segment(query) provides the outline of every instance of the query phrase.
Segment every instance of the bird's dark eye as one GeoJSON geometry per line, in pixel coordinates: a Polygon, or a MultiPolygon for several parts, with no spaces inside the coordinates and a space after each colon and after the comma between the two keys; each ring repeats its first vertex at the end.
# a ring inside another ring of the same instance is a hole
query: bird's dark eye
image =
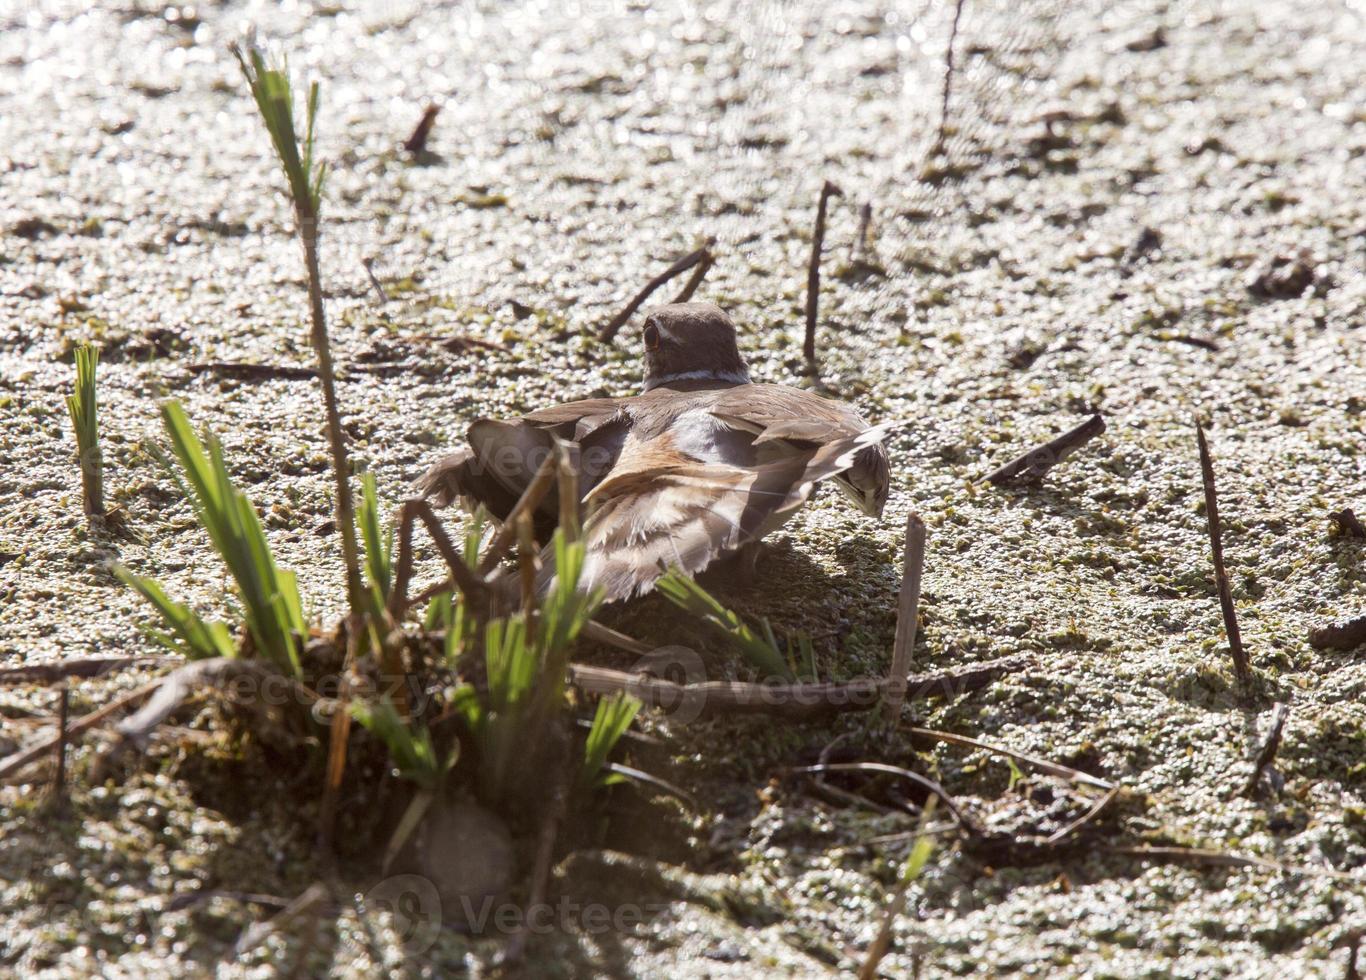
{"type": "Polygon", "coordinates": [[[653,351],[659,347],[660,338],[658,328],[653,324],[647,323],[642,333],[645,349],[653,351]]]}

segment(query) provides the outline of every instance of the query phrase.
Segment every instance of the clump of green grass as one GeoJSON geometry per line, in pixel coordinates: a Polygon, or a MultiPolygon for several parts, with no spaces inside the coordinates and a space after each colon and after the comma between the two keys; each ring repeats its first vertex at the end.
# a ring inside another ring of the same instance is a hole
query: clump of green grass
{"type": "MultiPolygon", "coordinates": [[[[209,435],[206,446],[194,433],[184,411],[176,402],[163,404],[162,415],[180,471],[171,470],[235,582],[253,648],[282,671],[296,678],[302,673],[298,650],[307,631],[294,573],[278,568],[265,538],[260,519],[249,499],[233,485],[225,464],[221,444],[209,435]]],[[[170,601],[156,583],[124,571],[119,576],[154,604],[171,630],[168,645],[201,656],[228,656],[233,654],[230,641],[225,647],[226,626],[204,623],[184,606],[170,601]]]]}
{"type": "Polygon", "coordinates": [[[75,350],[76,390],[65,399],[76,438],[82,483],[83,507],[86,515],[103,516],[105,512],[103,485],[103,461],[99,438],[96,374],[99,350],[91,345],[82,345],[75,350]]]}
{"type": "Polygon", "coordinates": [[[553,542],[557,574],[551,591],[528,611],[489,621],[482,632],[488,690],[482,697],[469,684],[457,690],[454,700],[480,750],[478,781],[484,798],[495,805],[506,800],[515,774],[526,760],[534,757],[552,725],[562,722],[566,708],[565,685],[570,647],[601,602],[601,592],[584,593],[577,589],[585,557],[584,545],[567,541],[561,531],[556,531],[553,542]]]}
{"type": "Polygon", "coordinates": [[[584,747],[584,757],[577,783],[580,792],[586,792],[624,780],[625,776],[611,772],[603,774],[609,755],[631,724],[642,706],[639,700],[623,693],[619,693],[600,699],[584,747]]]}

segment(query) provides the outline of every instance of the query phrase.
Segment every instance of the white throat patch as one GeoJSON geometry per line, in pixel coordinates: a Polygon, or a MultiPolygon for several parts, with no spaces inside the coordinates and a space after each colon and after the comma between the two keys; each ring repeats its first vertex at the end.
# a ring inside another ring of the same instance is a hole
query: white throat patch
{"type": "Polygon", "coordinates": [[[643,391],[649,391],[657,387],[674,382],[696,380],[708,380],[736,384],[749,384],[750,378],[746,371],[736,372],[718,372],[703,370],[698,370],[671,374],[651,379],[647,379],[643,387],[643,391]]]}

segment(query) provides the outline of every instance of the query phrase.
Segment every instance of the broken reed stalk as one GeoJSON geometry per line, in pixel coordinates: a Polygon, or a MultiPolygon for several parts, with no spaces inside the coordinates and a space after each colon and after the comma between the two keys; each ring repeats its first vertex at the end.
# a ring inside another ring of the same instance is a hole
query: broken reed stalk
{"type": "Polygon", "coordinates": [[[534,641],[537,626],[534,614],[537,607],[537,593],[536,586],[538,567],[538,553],[530,514],[524,510],[517,519],[515,528],[517,536],[519,581],[523,616],[529,642],[534,641]]]}
{"type": "Polygon", "coordinates": [[[320,95],[318,83],[309,85],[303,141],[299,140],[295,128],[293,92],[287,73],[267,65],[261,52],[253,46],[244,51],[235,44],[231,48],[239,62],[286,175],[296,219],[296,232],[304,252],[311,319],[311,341],[315,350],[324,401],[327,437],[330,445],[335,488],[336,520],[341,534],[349,607],[355,616],[366,611],[366,598],[362,583],[347,446],[341,425],[336,391],[336,377],[324,312],[319,255],[321,193],[326,174],[326,164],[314,162],[315,124],[320,95]]]}
{"type": "Polygon", "coordinates": [[[60,799],[65,790],[66,762],[68,733],[69,687],[64,683],[60,688],[58,711],[58,737],[55,753],[56,768],[53,781],[53,790],[54,798],[60,799]]]}
{"type": "Polygon", "coordinates": [[[79,465],[81,474],[83,507],[85,514],[92,516],[103,516],[105,512],[102,465],[102,453],[99,441],[96,374],[99,354],[98,348],[91,345],[82,345],[75,350],[76,382],[75,392],[65,399],[77,443],[79,465]]]}
{"type": "Polygon", "coordinates": [[[815,340],[820,279],[820,262],[825,234],[828,205],[830,197],[843,196],[842,190],[830,181],[826,180],[820,193],[813,234],[812,248],[808,269],[805,311],[805,330],[803,353],[809,367],[814,367],[816,355],[815,340]]]}
{"type": "Polygon", "coordinates": [[[941,113],[936,141],[932,150],[933,155],[944,153],[948,126],[951,94],[956,65],[955,60],[955,46],[965,0],[956,0],[946,51],[941,99],[941,113]]]}
{"type": "Polygon", "coordinates": [[[899,595],[897,624],[887,693],[888,719],[895,726],[903,703],[917,630],[918,612],[925,555],[926,529],[924,522],[914,513],[910,513],[907,519],[903,566],[903,577],[899,595]]]}
{"type": "Polygon", "coordinates": [[[934,740],[978,749],[992,754],[1006,757],[1033,767],[1045,773],[1077,783],[1108,791],[1116,788],[1116,784],[1065,765],[969,737],[945,731],[918,727],[906,729],[909,734],[934,740]]]}
{"type": "Polygon", "coordinates": [[[1272,723],[1267,735],[1260,748],[1254,761],[1254,767],[1241,794],[1246,797],[1254,796],[1264,770],[1272,763],[1281,743],[1284,726],[1288,716],[1289,702],[1279,702],[1274,705],[1274,713],[1272,723]]]}
{"type": "Polygon", "coordinates": [[[1309,643],[1316,648],[1325,648],[1343,650],[1349,650],[1366,643],[1366,614],[1354,619],[1339,623],[1335,623],[1320,627],[1311,630],[1308,637],[1309,643]]]}
{"type": "Polygon", "coordinates": [[[1330,519],[1336,523],[1344,536],[1366,539],[1366,528],[1351,508],[1344,508],[1339,511],[1330,514],[1330,519]]]}
{"type": "Polygon", "coordinates": [[[1105,431],[1106,423],[1101,415],[1094,414],[1084,422],[1050,441],[1027,451],[991,473],[986,479],[995,486],[1003,486],[1018,482],[1038,481],[1052,468],[1088,442],[1105,431]]]}
{"type": "Polygon", "coordinates": [[[1217,590],[1238,684],[1246,689],[1252,679],[1248,657],[1243,647],[1230,586],[1224,562],[1213,466],[1203,426],[1196,420],[1196,426],[1207,518],[1217,590]]]}
{"type": "Polygon", "coordinates": [[[324,861],[331,862],[334,856],[334,837],[337,805],[346,763],[352,718],[350,703],[352,695],[350,673],[356,658],[358,645],[363,626],[358,617],[352,616],[347,625],[347,648],[338,695],[338,708],[333,712],[330,723],[328,751],[323,792],[319,807],[318,846],[324,861]]]}
{"type": "Polygon", "coordinates": [[[1117,785],[1103,796],[1081,816],[1045,839],[1044,845],[1055,845],[1078,832],[1084,826],[1096,818],[1120,793],[1121,787],[1117,785]]]}
{"type": "Polygon", "coordinates": [[[638,657],[644,656],[652,652],[652,647],[593,620],[589,620],[580,631],[580,636],[585,639],[622,650],[638,657]]]}
{"type": "Polygon", "coordinates": [[[485,556],[481,560],[477,570],[481,576],[486,576],[495,569],[517,539],[519,522],[523,514],[530,516],[539,505],[555,481],[558,466],[555,454],[549,454],[544,460],[525,490],[504,521],[485,556]]]}
{"type": "Polygon", "coordinates": [[[403,148],[410,154],[414,156],[420,156],[426,152],[426,145],[439,111],[439,106],[434,103],[429,103],[426,107],[420,120],[409,137],[403,144],[403,148]]]}
{"type": "Polygon", "coordinates": [[[399,510],[398,523],[398,555],[395,567],[394,587],[389,600],[389,612],[397,623],[411,604],[407,599],[407,590],[412,571],[412,534],[414,523],[420,519],[447,566],[450,576],[448,581],[464,595],[475,615],[481,618],[487,613],[483,603],[488,589],[488,583],[482,575],[469,568],[425,499],[411,498],[403,503],[399,510]]]}
{"type": "Polygon", "coordinates": [[[582,507],[579,495],[577,474],[580,463],[580,452],[578,444],[556,439],[557,486],[559,497],[559,526],[563,533],[566,543],[572,544],[580,539],[582,528],[582,507]]]}
{"type": "Polygon", "coordinates": [[[708,248],[704,248],[702,257],[698,262],[685,286],[675,298],[673,303],[685,303],[691,299],[714,263],[714,256],[708,248]]]}
{"type": "Polygon", "coordinates": [[[376,293],[381,303],[387,303],[390,298],[373,269],[374,261],[372,257],[367,257],[362,260],[363,269],[365,269],[368,279],[373,289],[376,293]]]}
{"type": "Polygon", "coordinates": [[[611,342],[622,327],[656,290],[675,277],[697,265],[710,255],[709,248],[711,243],[709,239],[704,246],[677,260],[664,271],[649,281],[621,311],[601,329],[597,339],[603,342],[611,342]]]}
{"type": "Polygon", "coordinates": [[[795,767],[786,771],[792,773],[842,772],[897,776],[903,778],[938,798],[950,811],[961,828],[971,835],[980,836],[982,831],[975,821],[959,808],[952,797],[940,783],[926,776],[906,768],[878,762],[855,762],[795,767]]]}
{"type": "Polygon", "coordinates": [[[856,235],[851,250],[851,264],[857,262],[867,253],[869,245],[869,237],[872,215],[872,206],[870,202],[865,202],[860,208],[858,225],[856,235]]]}
{"type": "MultiPolygon", "coordinates": [[[[65,728],[67,740],[71,740],[99,724],[118,711],[135,706],[155,694],[161,687],[163,679],[159,678],[95,711],[83,716],[65,728]]],[[[60,736],[55,735],[49,738],[41,740],[0,760],[0,780],[7,777],[50,752],[60,740],[60,736]]]]}
{"type": "MultiPolygon", "coordinates": [[[[645,706],[661,708],[681,722],[705,716],[757,714],[799,720],[870,709],[881,703],[889,682],[884,678],[864,678],[842,683],[802,683],[772,684],[720,681],[685,684],[614,669],[575,663],[569,665],[570,682],[585,692],[603,695],[621,691],[638,698],[645,706]]],[[[1034,663],[1028,655],[1017,655],[971,665],[910,676],[906,684],[905,700],[920,700],[932,697],[957,696],[983,687],[1001,676],[1027,669],[1034,663]]]]}
{"type": "Polygon", "coordinates": [[[152,655],[103,658],[75,658],[48,664],[37,664],[0,670],[0,685],[36,683],[52,683],[72,677],[86,679],[100,676],[137,665],[158,666],[180,662],[181,658],[164,657],[152,655]]]}

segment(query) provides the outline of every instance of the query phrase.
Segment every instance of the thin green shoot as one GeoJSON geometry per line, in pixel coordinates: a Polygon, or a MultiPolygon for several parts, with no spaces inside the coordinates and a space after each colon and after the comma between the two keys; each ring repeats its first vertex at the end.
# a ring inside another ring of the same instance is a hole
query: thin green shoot
{"type": "Polygon", "coordinates": [[[76,438],[82,483],[83,507],[87,515],[105,515],[103,487],[103,463],[99,437],[96,375],[99,351],[93,345],[82,345],[75,350],[76,390],[65,399],[76,438]]]}
{"type": "Polygon", "coordinates": [[[301,216],[316,219],[320,214],[321,197],[326,175],[326,163],[314,163],[315,126],[321,90],[317,82],[310,83],[306,107],[304,140],[301,146],[296,133],[294,95],[287,65],[276,67],[268,64],[262,51],[252,44],[245,52],[237,43],[229,47],[236,58],[246,79],[288,181],[291,197],[301,216]]]}
{"type": "Polygon", "coordinates": [[[392,701],[384,697],[377,701],[352,701],[351,708],[353,717],[385,744],[398,775],[429,791],[438,791],[459,754],[454,751],[443,756],[436,749],[426,725],[411,725],[403,721],[392,701]]]}
{"type": "Polygon", "coordinates": [[[362,478],[362,494],[358,517],[365,551],[365,566],[371,591],[378,608],[382,608],[387,604],[393,580],[393,528],[381,526],[374,474],[368,471],[362,478]]]}
{"type": "Polygon", "coordinates": [[[325,424],[332,460],[337,524],[341,540],[349,606],[356,617],[368,615],[373,621],[379,611],[373,608],[361,579],[361,567],[346,441],[341,426],[334,367],[325,317],[319,251],[321,200],[327,165],[315,160],[315,141],[320,89],[316,82],[310,84],[305,105],[305,126],[301,145],[295,120],[294,94],[286,66],[269,65],[261,51],[252,44],[245,52],[237,45],[231,46],[247,82],[285,174],[296,217],[296,231],[303,247],[308,283],[312,343],[317,356],[319,378],[324,398],[325,424]]]}
{"type": "Polygon", "coordinates": [[[398,775],[416,784],[417,790],[397,824],[383,855],[383,872],[387,873],[390,866],[442,790],[446,776],[458,757],[458,744],[446,755],[439,754],[425,725],[409,725],[403,721],[393,703],[386,697],[377,702],[352,701],[351,711],[354,718],[384,742],[398,775]]]}
{"type": "Polygon", "coordinates": [[[584,746],[584,758],[578,780],[578,787],[581,792],[623,781],[625,777],[617,773],[610,772],[603,776],[603,770],[609,756],[620,739],[628,729],[642,706],[639,700],[621,692],[598,701],[593,721],[584,746]]]}
{"type": "Polygon", "coordinates": [[[859,980],[874,980],[878,975],[878,967],[890,948],[896,919],[901,915],[905,908],[908,889],[922,873],[934,850],[934,841],[929,832],[931,818],[938,800],[936,796],[929,796],[919,818],[915,841],[901,873],[897,888],[886,908],[879,931],[868,951],[858,974],[859,980]]]}
{"type": "Polygon", "coordinates": [[[656,589],[669,600],[687,612],[709,623],[729,637],[746,661],[766,678],[795,679],[795,670],[789,660],[795,657],[795,650],[780,650],[772,631],[765,622],[760,635],[738,615],[724,606],[694,580],[673,569],[656,582],[656,589]]]}
{"type": "Polygon", "coordinates": [[[551,724],[562,717],[566,707],[565,690],[569,647],[602,600],[600,592],[582,594],[577,587],[585,556],[583,544],[567,542],[558,529],[552,542],[556,557],[557,580],[534,614],[538,621],[533,631],[522,613],[486,623],[483,636],[488,690],[482,697],[468,684],[456,691],[452,702],[475,737],[479,750],[479,784],[484,800],[496,805],[504,799],[516,771],[525,765],[551,724]]]}

